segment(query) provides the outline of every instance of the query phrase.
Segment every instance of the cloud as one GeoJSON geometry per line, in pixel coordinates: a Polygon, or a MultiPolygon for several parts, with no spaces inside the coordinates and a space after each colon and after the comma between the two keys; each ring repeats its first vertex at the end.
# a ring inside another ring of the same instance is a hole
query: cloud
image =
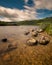
{"type": "Polygon", "coordinates": [[[1,18],[0,17],[0,21],[5,21],[10,22],[11,20],[9,18],[5,17],[1,18]]]}
{"type": "Polygon", "coordinates": [[[24,0],[25,4],[29,3],[28,2],[28,0],[24,0]]]}
{"type": "Polygon", "coordinates": [[[33,0],[35,4],[35,8],[40,9],[47,9],[52,10],[52,0],[33,0]]]}
{"type": "MultiPolygon", "coordinates": [[[[40,9],[47,9],[52,10],[52,0],[32,0],[34,4],[33,8],[40,9]]],[[[27,2],[31,0],[24,0],[27,5],[29,3],[27,2]]]]}
{"type": "MultiPolygon", "coordinates": [[[[49,17],[52,16],[52,12],[51,14],[52,10],[52,0],[33,0],[34,6],[30,7],[26,5],[23,7],[29,10],[34,12],[35,14],[36,12],[36,17],[38,18],[43,17],[41,18],[45,17],[49,17]],[[37,12],[37,10],[40,11],[41,9],[41,12],[37,12]],[[42,13],[42,11],[43,11],[43,12],[42,13]]],[[[28,2],[27,1],[27,3],[28,3],[28,2]]]]}
{"type": "MultiPolygon", "coordinates": [[[[32,0],[34,4],[34,7],[38,9],[48,9],[52,10],[52,0],[32,0]]],[[[31,0],[24,0],[27,5],[29,3],[27,2],[31,0]]]]}
{"type": "Polygon", "coordinates": [[[0,20],[2,21],[6,20],[4,21],[16,21],[29,20],[37,18],[36,17],[36,13],[32,10],[28,9],[31,7],[27,7],[29,8],[27,9],[22,10],[16,9],[7,8],[0,6],[0,20]],[[2,16],[2,17],[1,18],[1,16],[2,16]]]}
{"type": "Polygon", "coordinates": [[[12,10],[12,8],[8,8],[0,6],[0,20],[3,21],[10,21],[8,22],[13,21],[19,21],[28,20],[37,19],[37,16],[42,13],[38,13],[37,10],[38,9],[45,9],[52,10],[52,0],[33,0],[34,5],[32,6],[28,6],[27,4],[29,3],[27,2],[31,0],[24,0],[25,4],[24,7],[25,8],[21,10],[13,8],[12,10]]]}

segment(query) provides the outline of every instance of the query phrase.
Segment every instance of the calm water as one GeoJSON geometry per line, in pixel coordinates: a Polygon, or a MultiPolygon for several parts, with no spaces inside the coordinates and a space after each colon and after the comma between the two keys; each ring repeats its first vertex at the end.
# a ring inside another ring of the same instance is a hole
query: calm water
{"type": "MultiPolygon", "coordinates": [[[[19,39],[19,40],[21,39],[24,40],[26,37],[24,34],[26,31],[30,31],[32,29],[38,30],[39,28],[38,26],[0,26],[0,39],[7,37],[7,38],[14,38],[14,39],[19,39]]],[[[28,37],[28,36],[27,36],[28,37]]]]}

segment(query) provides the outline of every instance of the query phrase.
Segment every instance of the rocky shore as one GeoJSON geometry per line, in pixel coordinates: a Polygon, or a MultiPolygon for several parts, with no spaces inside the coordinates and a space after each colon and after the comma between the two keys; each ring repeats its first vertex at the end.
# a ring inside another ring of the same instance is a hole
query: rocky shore
{"type": "Polygon", "coordinates": [[[17,34],[14,34],[14,36],[8,37],[6,36],[5,38],[5,36],[0,38],[0,65],[52,65],[52,37],[47,34],[46,32],[41,29],[37,29],[36,31],[33,27],[32,30],[30,27],[27,31],[27,29],[24,31],[22,27],[22,32],[21,30],[19,31],[18,32],[17,34]],[[21,35],[20,33],[19,32],[21,32],[21,35]]]}
{"type": "Polygon", "coordinates": [[[31,37],[27,40],[27,44],[31,46],[31,45],[35,45],[39,43],[39,44],[44,45],[48,44],[50,41],[49,37],[47,36],[49,35],[45,35],[41,34],[43,33],[43,30],[41,29],[37,31],[36,31],[32,29],[29,33],[29,31],[25,33],[27,34],[25,35],[31,34],[31,37]]]}

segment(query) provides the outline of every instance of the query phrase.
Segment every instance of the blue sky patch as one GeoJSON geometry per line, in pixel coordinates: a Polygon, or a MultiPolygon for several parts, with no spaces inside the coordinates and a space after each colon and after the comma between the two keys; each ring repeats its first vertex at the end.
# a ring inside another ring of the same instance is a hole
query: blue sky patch
{"type": "Polygon", "coordinates": [[[9,7],[10,8],[14,8],[23,9],[25,7],[23,7],[25,3],[24,2],[23,0],[1,0],[0,2],[0,6],[9,7]]]}
{"type": "Polygon", "coordinates": [[[48,17],[49,16],[50,17],[52,13],[52,10],[44,9],[37,9],[37,13],[39,13],[37,17],[40,18],[48,17]]]}

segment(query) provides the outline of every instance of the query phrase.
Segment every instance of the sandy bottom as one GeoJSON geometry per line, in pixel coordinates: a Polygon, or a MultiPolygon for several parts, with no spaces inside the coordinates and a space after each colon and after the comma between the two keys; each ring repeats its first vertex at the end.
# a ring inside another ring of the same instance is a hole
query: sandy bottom
{"type": "MultiPolygon", "coordinates": [[[[32,36],[30,34],[26,36],[27,35],[24,35],[25,32],[31,30],[29,29],[33,29],[37,30],[38,28],[39,27],[29,26],[30,27],[26,26],[28,27],[20,26],[19,27],[15,28],[17,27],[0,27],[0,31],[1,29],[0,33],[0,49],[6,49],[9,43],[10,44],[17,44],[17,49],[14,49],[10,51],[6,52],[1,55],[0,56],[0,65],[52,65],[52,37],[50,36],[49,35],[50,41],[50,43],[46,45],[40,45],[40,44],[33,46],[29,46],[26,44],[26,40],[32,36]],[[4,43],[1,41],[2,38],[7,38],[8,40],[8,42],[4,43]]],[[[47,34],[45,33],[41,33],[45,35],[47,34]]]]}

